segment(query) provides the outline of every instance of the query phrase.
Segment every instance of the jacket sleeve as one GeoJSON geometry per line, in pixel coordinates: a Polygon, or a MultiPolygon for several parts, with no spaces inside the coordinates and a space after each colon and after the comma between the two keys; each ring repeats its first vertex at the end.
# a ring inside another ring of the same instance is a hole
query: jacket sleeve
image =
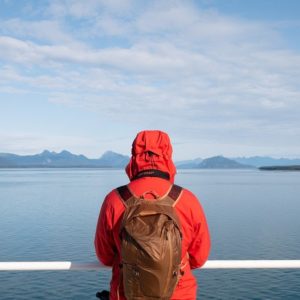
{"type": "Polygon", "coordinates": [[[95,236],[95,240],[94,241],[96,254],[98,258],[103,264],[108,266],[112,266],[116,253],[116,248],[113,236],[112,215],[112,210],[109,201],[109,194],[105,199],[102,205],[98,220],[95,236]]]}
{"type": "Polygon", "coordinates": [[[191,268],[193,269],[201,267],[207,260],[209,255],[210,249],[210,236],[208,226],[204,212],[198,200],[196,199],[194,206],[192,210],[193,230],[193,238],[188,250],[190,263],[191,268]]]}

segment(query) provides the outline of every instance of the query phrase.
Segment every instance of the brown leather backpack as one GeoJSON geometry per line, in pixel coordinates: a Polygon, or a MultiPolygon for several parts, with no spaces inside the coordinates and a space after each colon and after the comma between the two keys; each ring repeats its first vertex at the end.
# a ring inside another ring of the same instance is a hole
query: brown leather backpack
{"type": "Polygon", "coordinates": [[[182,188],[176,185],[173,185],[167,195],[160,198],[153,192],[146,192],[153,194],[156,198],[152,200],[144,199],[145,193],[139,197],[133,194],[126,185],[117,189],[126,208],[123,217],[120,229],[121,246],[122,272],[125,297],[129,300],[136,299],[170,299],[177,284],[180,276],[182,232],[179,219],[174,208],[181,195],[182,188]]]}

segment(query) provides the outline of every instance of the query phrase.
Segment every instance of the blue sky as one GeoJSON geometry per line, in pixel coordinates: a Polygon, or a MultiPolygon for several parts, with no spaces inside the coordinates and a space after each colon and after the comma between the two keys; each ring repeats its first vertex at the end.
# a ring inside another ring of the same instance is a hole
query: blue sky
{"type": "Polygon", "coordinates": [[[72,0],[32,1],[0,0],[0,152],[31,154],[47,149],[54,151],[65,149],[92,157],[99,157],[106,149],[129,155],[132,141],[138,131],[145,129],[160,129],[169,133],[174,147],[174,158],[178,160],[222,154],[228,156],[270,155],[276,157],[300,157],[300,1],[294,0],[227,1],[217,0],[188,1],[72,0]]]}

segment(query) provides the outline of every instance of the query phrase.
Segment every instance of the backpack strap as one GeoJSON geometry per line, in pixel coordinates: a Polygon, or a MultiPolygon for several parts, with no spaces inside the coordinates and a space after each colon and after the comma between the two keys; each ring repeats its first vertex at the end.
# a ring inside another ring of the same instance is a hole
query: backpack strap
{"type": "MultiPolygon", "coordinates": [[[[171,198],[174,202],[173,206],[175,206],[179,199],[182,193],[183,188],[175,184],[171,186],[171,188],[167,196],[167,197],[171,198]]],[[[120,197],[125,204],[130,198],[134,196],[130,190],[127,185],[122,185],[124,186],[121,186],[116,189],[120,197]]]]}
{"type": "Polygon", "coordinates": [[[168,194],[168,197],[172,199],[174,202],[173,206],[175,206],[180,197],[182,193],[183,188],[175,184],[174,184],[168,194]]]}
{"type": "Polygon", "coordinates": [[[118,187],[117,190],[120,196],[123,201],[123,202],[127,203],[125,202],[133,196],[133,195],[129,189],[127,185],[125,185],[118,187]]]}

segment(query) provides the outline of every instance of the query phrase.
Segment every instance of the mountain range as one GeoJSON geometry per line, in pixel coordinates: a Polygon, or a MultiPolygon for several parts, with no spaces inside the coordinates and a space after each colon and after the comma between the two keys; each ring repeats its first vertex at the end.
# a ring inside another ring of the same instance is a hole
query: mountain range
{"type": "Polygon", "coordinates": [[[125,167],[129,160],[130,157],[110,151],[105,152],[100,158],[96,159],[90,159],[83,155],[77,155],[65,150],[58,153],[51,151],[46,150],[41,153],[34,155],[27,155],[23,156],[14,154],[6,153],[0,153],[0,168],[12,168],[14,167],[19,168],[34,167],[38,168],[45,167],[87,167],[110,168],[118,168],[125,167]]]}
{"type": "MultiPolygon", "coordinates": [[[[124,168],[129,160],[129,156],[124,155],[111,151],[107,151],[100,157],[96,159],[90,159],[83,155],[77,155],[65,150],[58,153],[57,152],[45,150],[41,153],[33,155],[19,155],[8,153],[0,153],[0,168],[28,168],[59,167],[66,168],[70,167],[107,168],[124,168]]],[[[289,159],[283,158],[277,159],[269,157],[258,156],[252,157],[246,157],[228,158],[221,156],[215,156],[206,159],[198,158],[190,160],[179,161],[175,163],[178,169],[238,169],[257,168],[263,166],[275,166],[300,165],[300,159],[289,159]]]]}
{"type": "Polygon", "coordinates": [[[256,168],[253,166],[249,165],[240,163],[234,160],[221,156],[215,156],[208,158],[204,159],[198,158],[193,160],[187,161],[177,162],[176,165],[178,169],[239,169],[256,168]]]}
{"type": "Polygon", "coordinates": [[[256,167],[267,166],[281,166],[296,165],[300,165],[300,159],[277,158],[275,158],[264,156],[256,156],[252,157],[241,157],[231,158],[234,160],[242,164],[246,164],[251,165],[256,167]]]}

